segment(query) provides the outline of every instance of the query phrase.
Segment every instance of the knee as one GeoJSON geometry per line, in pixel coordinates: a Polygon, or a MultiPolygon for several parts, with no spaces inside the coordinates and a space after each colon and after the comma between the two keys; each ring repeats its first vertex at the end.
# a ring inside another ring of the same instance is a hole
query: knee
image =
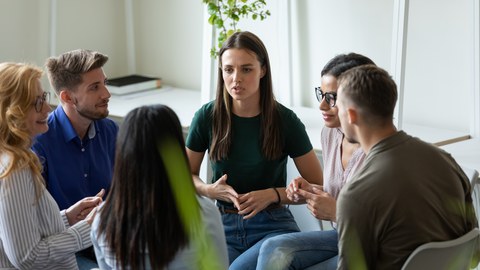
{"type": "Polygon", "coordinates": [[[260,253],[264,252],[265,251],[270,251],[277,247],[278,247],[279,241],[275,238],[277,237],[273,237],[268,239],[263,242],[260,249],[260,253]]]}

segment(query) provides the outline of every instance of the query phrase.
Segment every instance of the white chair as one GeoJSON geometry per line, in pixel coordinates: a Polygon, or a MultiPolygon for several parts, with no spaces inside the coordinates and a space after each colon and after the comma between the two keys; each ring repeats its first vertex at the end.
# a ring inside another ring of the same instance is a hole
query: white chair
{"type": "Polygon", "coordinates": [[[479,173],[477,170],[461,166],[465,174],[469,177],[472,188],[472,196],[473,204],[477,218],[478,220],[480,217],[480,184],[479,173]]]}
{"type": "Polygon", "coordinates": [[[480,234],[480,230],[476,228],[466,234],[456,239],[447,241],[437,242],[432,242],[424,244],[415,249],[404,264],[401,270],[423,270],[427,269],[444,270],[465,270],[470,269],[473,256],[475,252],[478,252],[479,244],[478,242],[480,234]]]}

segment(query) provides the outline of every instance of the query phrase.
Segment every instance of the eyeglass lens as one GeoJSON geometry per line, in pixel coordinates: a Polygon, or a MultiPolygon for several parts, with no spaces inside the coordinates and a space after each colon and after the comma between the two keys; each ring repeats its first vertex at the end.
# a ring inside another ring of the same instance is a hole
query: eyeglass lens
{"type": "Polygon", "coordinates": [[[41,95],[43,96],[37,96],[37,98],[35,104],[35,108],[36,112],[41,112],[45,101],[48,103],[49,101],[50,94],[49,92],[45,92],[41,95]]]}
{"type": "Polygon", "coordinates": [[[334,107],[336,103],[336,93],[327,92],[325,93],[322,91],[320,87],[316,87],[315,90],[316,96],[318,101],[321,102],[322,102],[323,98],[325,98],[325,100],[330,107],[334,107]]]}

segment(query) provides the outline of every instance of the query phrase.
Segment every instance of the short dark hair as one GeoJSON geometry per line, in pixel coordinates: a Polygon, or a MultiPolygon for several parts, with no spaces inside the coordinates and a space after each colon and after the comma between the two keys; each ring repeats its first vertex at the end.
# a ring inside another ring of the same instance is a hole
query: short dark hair
{"type": "Polygon", "coordinates": [[[370,64],[375,65],[375,63],[369,58],[363,55],[351,52],[347,54],[340,54],[336,56],[329,61],[327,63],[324,67],[321,72],[321,76],[327,75],[331,75],[337,78],[343,73],[348,70],[352,68],[357,66],[370,64]]]}
{"type": "Polygon", "coordinates": [[[50,83],[58,95],[62,89],[74,90],[78,85],[82,83],[82,75],[94,69],[103,67],[108,60],[108,56],[95,51],[80,49],[66,52],[56,57],[52,57],[48,58],[45,65],[47,70],[47,73],[50,83]]]}
{"type": "Polygon", "coordinates": [[[381,119],[385,120],[393,118],[394,109],[396,104],[398,94],[396,85],[394,81],[387,71],[374,65],[363,65],[351,69],[342,74],[339,79],[339,88],[342,88],[344,97],[356,105],[362,112],[367,113],[369,117],[381,119]]]}

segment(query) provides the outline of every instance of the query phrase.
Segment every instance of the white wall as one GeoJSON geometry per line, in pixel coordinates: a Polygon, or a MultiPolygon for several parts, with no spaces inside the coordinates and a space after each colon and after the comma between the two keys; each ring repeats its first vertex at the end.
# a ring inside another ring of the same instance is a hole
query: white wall
{"type": "MultiPolygon", "coordinates": [[[[269,50],[277,98],[287,105],[318,107],[312,89],[320,83],[320,72],[325,63],[336,54],[354,51],[369,56],[380,66],[390,70],[393,6],[395,1],[373,0],[277,0],[267,2],[272,15],[265,21],[244,22],[239,25],[242,29],[254,32],[260,36],[269,50]]],[[[409,0],[410,6],[406,55],[404,121],[412,123],[462,131],[471,133],[475,102],[480,105],[478,90],[478,71],[474,71],[475,57],[474,32],[478,23],[474,12],[479,13],[477,0],[409,0]]],[[[52,17],[50,6],[52,2],[57,4],[57,24],[55,28],[56,39],[53,45],[56,54],[76,48],[87,48],[101,51],[111,57],[105,68],[109,78],[128,74],[128,57],[124,2],[119,0],[0,0],[0,61],[24,61],[42,65],[50,53],[50,28],[49,21],[52,17]]],[[[203,48],[204,6],[200,0],[134,0],[133,3],[136,73],[162,77],[164,83],[183,88],[200,90],[202,85],[202,58],[209,53],[208,48],[203,48]]]]}
{"type": "Polygon", "coordinates": [[[46,0],[33,1],[21,0],[0,0],[0,62],[11,61],[18,61],[27,62],[35,64],[43,64],[48,51],[48,36],[46,32],[48,28],[48,12],[49,6],[46,0]]]}
{"type": "Polygon", "coordinates": [[[437,126],[450,129],[468,132],[470,121],[470,110],[473,106],[473,99],[470,95],[474,86],[474,13],[472,0],[457,0],[453,1],[441,0],[411,0],[410,5],[406,57],[404,116],[405,121],[411,123],[437,126]]]}
{"type": "MultiPolygon", "coordinates": [[[[53,31],[56,37],[53,47],[55,56],[65,51],[81,48],[96,50],[108,55],[110,59],[104,68],[108,77],[128,75],[128,59],[126,22],[124,1],[118,0],[34,0],[0,0],[0,62],[8,61],[29,62],[42,66],[50,53],[50,37],[52,33],[49,19],[56,16],[57,24],[53,31]],[[51,14],[51,3],[56,3],[56,14],[51,14]]],[[[200,90],[201,80],[203,4],[200,0],[134,0],[133,4],[136,68],[137,73],[161,77],[165,83],[176,87],[200,90]]]]}
{"type": "Polygon", "coordinates": [[[153,73],[162,78],[165,84],[183,88],[199,90],[201,86],[202,62],[202,54],[209,54],[209,50],[203,51],[202,44],[203,18],[203,10],[204,6],[201,0],[134,0],[134,6],[137,70],[143,74],[149,74],[153,73]]]}

